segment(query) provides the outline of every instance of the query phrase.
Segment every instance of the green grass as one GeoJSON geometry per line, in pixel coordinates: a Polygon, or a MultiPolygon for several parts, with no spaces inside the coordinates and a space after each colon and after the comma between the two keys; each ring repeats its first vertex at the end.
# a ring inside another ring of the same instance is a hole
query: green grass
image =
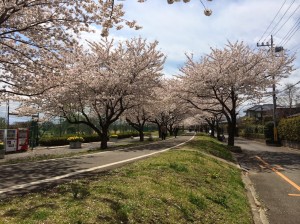
{"type": "Polygon", "coordinates": [[[188,146],[192,148],[192,149],[199,150],[201,151],[215,156],[229,161],[234,161],[233,157],[229,150],[228,151],[228,146],[222,143],[216,139],[206,135],[202,135],[204,136],[200,136],[194,141],[192,141],[188,143],[188,146]]]}
{"type": "MultiPolygon", "coordinates": [[[[60,185],[50,190],[26,195],[21,198],[17,197],[0,201],[0,223],[105,223],[226,223],[230,224],[235,223],[252,223],[251,214],[240,172],[237,168],[209,157],[199,151],[203,149],[206,153],[208,145],[221,151],[223,151],[217,142],[201,137],[197,137],[195,141],[189,143],[180,149],[172,150],[148,159],[127,165],[123,167],[106,173],[96,174],[91,178],[83,179],[60,185]]],[[[226,155],[225,151],[219,155],[226,155]]]]}

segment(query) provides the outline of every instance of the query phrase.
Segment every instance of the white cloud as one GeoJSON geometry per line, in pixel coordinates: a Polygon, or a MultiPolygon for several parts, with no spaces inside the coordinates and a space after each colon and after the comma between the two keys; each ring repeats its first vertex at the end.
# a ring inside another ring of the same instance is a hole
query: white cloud
{"type": "MultiPolygon", "coordinates": [[[[193,53],[197,57],[210,52],[210,47],[215,47],[222,48],[228,42],[243,41],[251,46],[255,48],[258,41],[269,41],[272,28],[279,20],[292,1],[287,1],[273,24],[269,30],[261,40],[260,39],[262,35],[267,28],[282,4],[282,1],[264,0],[216,0],[211,2],[205,1],[206,7],[212,9],[213,13],[210,17],[206,17],[203,13],[203,7],[199,1],[194,0],[187,4],[182,2],[170,5],[164,0],[149,0],[144,3],[139,3],[135,0],[128,0],[123,2],[126,13],[125,16],[128,20],[135,20],[144,28],[138,31],[126,28],[120,31],[111,31],[111,36],[120,40],[138,36],[146,38],[150,41],[158,40],[160,49],[167,55],[167,59],[165,67],[165,74],[170,75],[176,74],[185,61],[185,53],[193,53]]],[[[299,15],[300,8],[286,23],[274,37],[274,44],[278,45],[297,20],[299,15]]],[[[287,49],[291,49],[296,46],[300,47],[298,40],[300,39],[298,31],[283,48],[287,49]]],[[[297,7],[300,4],[294,3],[288,12],[277,28],[279,28],[297,7]]],[[[100,27],[95,34],[86,34],[85,39],[96,40],[100,37],[100,27]]],[[[299,72],[294,72],[290,79],[293,82],[299,80],[299,72]]],[[[295,63],[298,68],[300,65],[299,58],[295,63]]]]}

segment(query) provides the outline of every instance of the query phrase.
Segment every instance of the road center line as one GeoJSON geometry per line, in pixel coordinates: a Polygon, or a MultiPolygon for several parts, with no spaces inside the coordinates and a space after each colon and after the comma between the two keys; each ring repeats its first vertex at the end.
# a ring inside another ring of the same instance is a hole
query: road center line
{"type": "Polygon", "coordinates": [[[45,183],[66,178],[80,174],[87,172],[95,171],[95,170],[112,166],[129,162],[147,157],[160,153],[161,153],[185,144],[190,141],[196,136],[194,135],[188,140],[184,142],[174,146],[159,151],[144,155],[128,159],[112,163],[99,166],[86,169],[80,170],[70,173],[63,175],[45,179],[41,180],[35,181],[28,183],[17,185],[10,187],[2,189],[0,189],[0,194],[1,194],[15,190],[26,188],[31,186],[43,183],[45,183]]]}
{"type": "Polygon", "coordinates": [[[283,174],[279,172],[276,168],[272,167],[260,157],[259,156],[255,156],[255,158],[262,162],[262,163],[274,172],[283,179],[299,191],[300,191],[300,186],[299,186],[294,182],[287,177],[283,174]]]}

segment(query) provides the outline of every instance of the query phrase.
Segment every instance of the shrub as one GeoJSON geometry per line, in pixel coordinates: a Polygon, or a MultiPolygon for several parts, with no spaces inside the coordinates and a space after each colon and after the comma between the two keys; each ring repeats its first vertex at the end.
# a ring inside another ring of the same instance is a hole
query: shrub
{"type": "Polygon", "coordinates": [[[264,133],[265,135],[266,141],[274,142],[274,124],[271,120],[271,122],[267,122],[265,125],[264,133]]]}
{"type": "Polygon", "coordinates": [[[240,130],[239,135],[243,137],[250,138],[256,138],[263,139],[264,137],[264,126],[262,125],[243,125],[240,130]]]}
{"type": "Polygon", "coordinates": [[[68,142],[67,137],[44,137],[46,138],[42,138],[39,140],[39,144],[42,146],[56,146],[65,145],[69,144],[69,140],[68,142]]]}
{"type": "MultiPolygon", "coordinates": [[[[69,143],[68,138],[70,137],[68,136],[64,136],[62,137],[44,137],[39,140],[39,144],[42,146],[53,146],[68,145],[69,143]]],[[[82,142],[94,142],[101,141],[101,140],[100,136],[96,135],[86,135],[88,136],[84,136],[84,141],[82,142]]]]}
{"type": "Polygon", "coordinates": [[[122,133],[118,133],[118,138],[117,136],[118,139],[129,138],[132,136],[134,137],[138,137],[139,135],[139,133],[137,132],[126,132],[122,133]]]}
{"type": "Polygon", "coordinates": [[[296,141],[300,142],[300,116],[296,117],[284,119],[281,119],[278,126],[278,132],[282,139],[290,141],[296,141]]]}

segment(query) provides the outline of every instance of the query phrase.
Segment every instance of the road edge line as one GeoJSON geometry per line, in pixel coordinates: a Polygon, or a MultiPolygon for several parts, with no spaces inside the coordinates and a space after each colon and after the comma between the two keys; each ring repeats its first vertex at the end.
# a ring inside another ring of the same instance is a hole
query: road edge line
{"type": "Polygon", "coordinates": [[[46,183],[66,178],[74,176],[80,174],[88,172],[91,172],[100,169],[121,164],[123,164],[151,156],[160,153],[165,152],[171,149],[176,148],[180,146],[185,144],[193,139],[194,139],[195,135],[194,134],[191,138],[184,142],[174,146],[155,152],[148,154],[128,159],[112,163],[86,169],[80,170],[70,173],[41,180],[35,181],[28,183],[17,185],[11,187],[0,189],[0,195],[4,193],[9,192],[20,189],[44,183],[46,183]]]}

